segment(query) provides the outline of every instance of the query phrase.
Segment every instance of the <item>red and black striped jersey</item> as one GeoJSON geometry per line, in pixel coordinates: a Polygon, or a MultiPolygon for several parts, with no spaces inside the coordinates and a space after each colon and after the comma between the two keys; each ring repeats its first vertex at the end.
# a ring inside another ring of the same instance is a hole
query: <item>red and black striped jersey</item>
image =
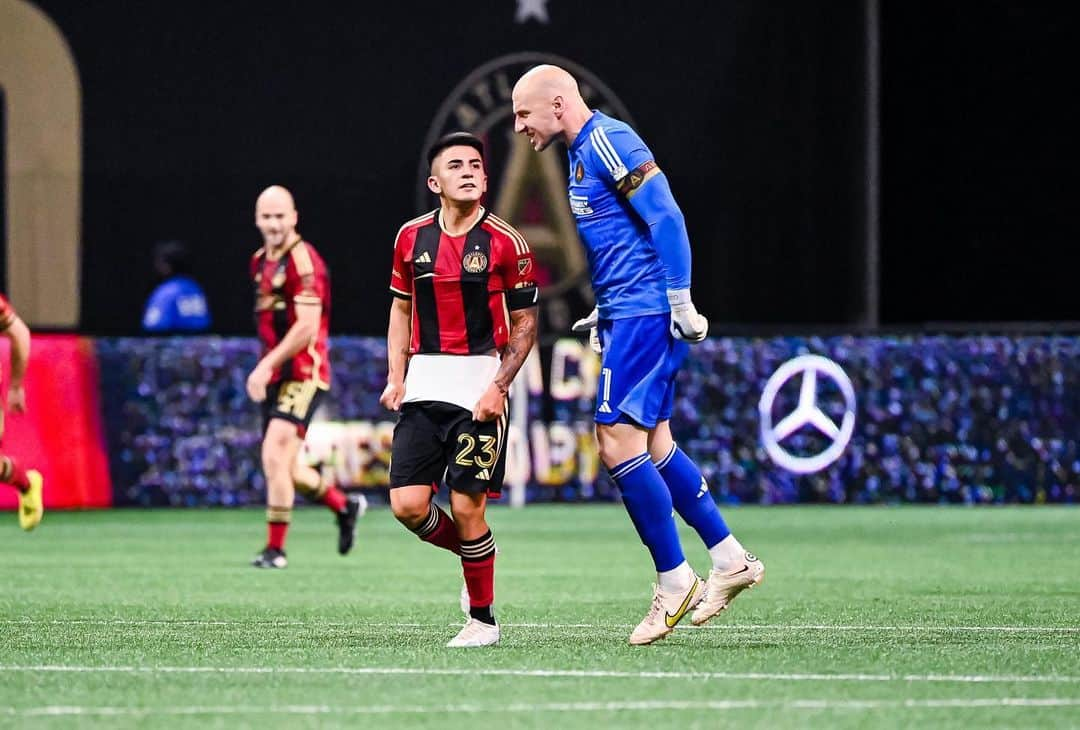
{"type": "Polygon", "coordinates": [[[395,296],[412,300],[411,354],[484,354],[504,349],[509,335],[509,311],[537,305],[538,291],[535,283],[533,256],[524,237],[505,222],[480,207],[477,221],[465,235],[451,237],[442,228],[439,209],[408,222],[399,230],[395,243],[390,289],[395,296]]]}
{"type": "MultiPolygon", "coordinates": [[[[8,330],[17,318],[17,314],[5,296],[0,293],[0,333],[8,330]]],[[[3,428],[3,413],[0,413],[0,434],[2,434],[3,428]]],[[[4,382],[2,369],[0,369],[0,386],[4,382]]],[[[0,408],[3,408],[2,404],[0,404],[0,408]]]]}
{"type": "Polygon", "coordinates": [[[310,243],[297,239],[279,254],[272,256],[262,247],[251,257],[250,271],[254,284],[256,327],[264,355],[277,345],[296,321],[296,306],[321,306],[319,331],[308,347],[302,350],[276,370],[270,382],[289,380],[301,381],[315,380],[319,388],[328,389],[330,382],[330,366],[328,354],[330,307],[330,284],[328,270],[322,258],[310,243]]]}

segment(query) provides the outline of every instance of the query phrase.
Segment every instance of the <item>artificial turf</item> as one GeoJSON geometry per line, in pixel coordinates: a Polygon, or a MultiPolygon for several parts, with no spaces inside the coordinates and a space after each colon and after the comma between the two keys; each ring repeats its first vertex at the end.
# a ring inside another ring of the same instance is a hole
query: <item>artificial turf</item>
{"type": "MultiPolygon", "coordinates": [[[[918,508],[790,507],[726,509],[725,516],[744,544],[766,562],[766,580],[702,629],[682,628],[652,647],[630,647],[626,636],[649,607],[651,566],[621,507],[536,504],[519,511],[494,507],[489,518],[498,543],[496,612],[504,631],[498,648],[452,651],[443,645],[459,628],[460,565],[454,556],[417,541],[384,508],[368,511],[353,554],[337,556],[332,516],[319,509],[298,510],[288,539],[289,568],[279,572],[248,567],[265,534],[259,511],[113,511],[48,514],[36,532],[22,534],[9,513],[0,528],[0,727],[419,727],[444,728],[761,727],[1080,727],[1080,510],[1067,508],[918,508]]],[[[708,558],[692,531],[683,530],[689,560],[704,574],[708,558]]]]}

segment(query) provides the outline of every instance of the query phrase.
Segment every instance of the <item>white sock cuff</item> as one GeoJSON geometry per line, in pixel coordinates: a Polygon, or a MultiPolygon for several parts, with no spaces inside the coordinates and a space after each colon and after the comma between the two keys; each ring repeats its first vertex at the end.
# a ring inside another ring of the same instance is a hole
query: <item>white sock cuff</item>
{"type": "Polygon", "coordinates": [[[693,570],[685,560],[681,564],[670,570],[657,573],[657,581],[661,589],[666,593],[685,591],[690,587],[695,577],[693,570]]]}

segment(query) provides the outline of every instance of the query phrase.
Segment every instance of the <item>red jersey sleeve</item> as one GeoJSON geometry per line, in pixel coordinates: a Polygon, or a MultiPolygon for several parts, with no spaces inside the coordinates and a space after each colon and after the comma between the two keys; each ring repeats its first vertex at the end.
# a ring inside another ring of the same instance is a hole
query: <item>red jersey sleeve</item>
{"type": "Polygon", "coordinates": [[[393,296],[404,299],[412,299],[413,287],[412,265],[408,258],[415,232],[404,227],[399,233],[395,241],[392,269],[389,288],[393,296]]]}
{"type": "Polygon", "coordinates": [[[498,262],[501,275],[505,286],[508,309],[512,311],[538,305],[538,290],[535,280],[534,261],[533,254],[523,236],[515,229],[500,219],[495,219],[496,227],[506,234],[502,239],[502,245],[498,262]]]}
{"type": "Polygon", "coordinates": [[[287,295],[295,305],[317,305],[327,307],[329,294],[329,282],[326,267],[320,256],[305,242],[301,241],[292,248],[290,254],[296,275],[295,283],[287,295]]]}
{"type": "Polygon", "coordinates": [[[265,250],[261,248],[252,255],[249,264],[249,274],[252,280],[255,281],[257,276],[260,272],[259,267],[264,251],[265,250]]]}
{"type": "Polygon", "coordinates": [[[0,331],[6,331],[13,323],[17,316],[13,308],[4,296],[0,294],[0,331]]]}

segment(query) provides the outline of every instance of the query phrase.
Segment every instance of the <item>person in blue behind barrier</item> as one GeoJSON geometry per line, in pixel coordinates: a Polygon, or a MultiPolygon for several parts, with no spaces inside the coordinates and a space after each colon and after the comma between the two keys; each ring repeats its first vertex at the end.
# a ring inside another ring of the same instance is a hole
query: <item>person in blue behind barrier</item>
{"type": "Polygon", "coordinates": [[[630,126],[586,106],[575,79],[562,68],[545,64],[526,72],[512,90],[515,133],[526,135],[537,153],[559,139],[569,147],[569,202],[587,255],[597,307],[591,315],[575,325],[576,331],[595,329],[603,359],[594,417],[601,459],[622,492],[624,504],[641,539],[651,553],[658,576],[650,611],[628,638],[632,645],[650,644],[668,635],[691,609],[693,623],[700,626],[725,608],[741,591],[762,581],[764,564],[742,547],[727,527],[696,464],[674,444],[669,424],[673,406],[675,377],[688,352],[688,342],[701,342],[709,331],[707,319],[697,312],[690,295],[691,253],[685,222],[666,178],[648,147],[630,126]],[[710,552],[713,566],[706,583],[685,561],[672,512],[673,508],[696,530],[710,552]]]}
{"type": "Polygon", "coordinates": [[[182,241],[161,241],[154,246],[154,268],[163,281],[153,291],[147,301],[142,320],[142,326],[145,331],[155,333],[178,332],[204,332],[211,327],[211,319],[206,296],[202,288],[191,276],[189,250],[182,241]]]}

